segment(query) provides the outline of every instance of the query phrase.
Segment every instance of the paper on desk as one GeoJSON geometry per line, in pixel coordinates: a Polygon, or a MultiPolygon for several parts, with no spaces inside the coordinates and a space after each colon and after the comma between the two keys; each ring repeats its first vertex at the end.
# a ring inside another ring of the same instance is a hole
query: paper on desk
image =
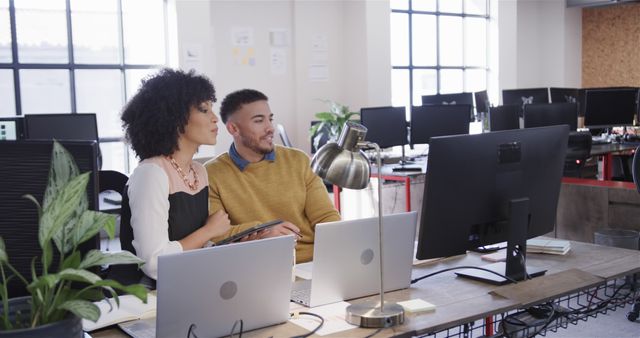
{"type": "Polygon", "coordinates": [[[312,279],[312,274],[313,262],[308,262],[306,263],[296,264],[294,267],[294,272],[297,277],[308,280],[312,279]]]}
{"type": "MultiPolygon", "coordinates": [[[[355,328],[357,327],[346,322],[345,317],[345,313],[346,309],[350,304],[346,302],[339,302],[308,309],[307,311],[322,316],[324,319],[324,324],[315,334],[322,336],[355,328]]],[[[296,319],[293,318],[289,321],[310,331],[317,327],[320,321],[317,317],[301,315],[296,319]]]]}

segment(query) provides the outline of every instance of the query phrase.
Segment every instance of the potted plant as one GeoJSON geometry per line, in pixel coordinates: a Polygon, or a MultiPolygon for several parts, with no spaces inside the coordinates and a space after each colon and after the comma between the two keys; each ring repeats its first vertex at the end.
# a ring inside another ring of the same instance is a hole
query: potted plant
{"type": "Polygon", "coordinates": [[[311,126],[309,131],[314,150],[317,149],[321,146],[322,137],[326,137],[326,142],[336,141],[342,130],[344,124],[354,116],[359,116],[359,112],[350,112],[348,106],[338,103],[333,100],[320,100],[329,106],[329,111],[316,113],[315,116],[320,122],[311,126]]]}
{"type": "Polygon", "coordinates": [[[0,336],[23,337],[83,337],[81,319],[97,321],[100,316],[100,309],[92,302],[106,298],[105,294],[113,296],[119,306],[119,302],[116,290],[131,294],[146,302],[147,290],[140,284],[124,286],[114,280],[105,280],[90,270],[95,267],[107,264],[134,264],[142,265],[143,261],[129,252],[105,253],[98,250],[91,250],[83,256],[77,248],[80,244],[97,235],[103,227],[112,239],[115,229],[115,216],[89,210],[86,189],[89,178],[89,172],[80,174],[73,158],[64,147],[54,141],[48,181],[43,200],[42,205],[31,195],[23,196],[33,202],[38,210],[39,224],[38,242],[42,252],[42,257],[33,257],[30,278],[21,275],[10,263],[3,239],[0,236],[0,297],[1,301],[0,316],[0,336]],[[30,296],[8,299],[7,282],[15,277],[24,283],[30,296]],[[54,244],[59,254],[58,271],[52,271],[54,244]],[[42,267],[39,275],[35,267],[36,258],[40,260],[42,267]]]}

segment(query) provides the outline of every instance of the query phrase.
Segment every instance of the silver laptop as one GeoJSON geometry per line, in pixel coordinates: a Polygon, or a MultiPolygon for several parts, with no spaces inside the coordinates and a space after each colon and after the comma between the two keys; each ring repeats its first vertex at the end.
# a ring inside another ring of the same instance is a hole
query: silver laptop
{"type": "Polygon", "coordinates": [[[292,281],[293,254],[295,242],[292,235],[248,242],[231,244],[158,257],[157,310],[157,319],[130,322],[119,326],[132,337],[153,337],[164,338],[187,337],[190,329],[195,336],[217,337],[230,335],[235,324],[235,333],[239,332],[241,319],[244,331],[255,329],[284,322],[289,319],[289,298],[292,281]]]}
{"type": "MultiPolygon", "coordinates": [[[[379,292],[379,268],[378,217],[318,224],[315,229],[314,258],[312,263],[305,263],[295,269],[306,269],[312,264],[311,280],[295,281],[292,291],[292,301],[311,307],[371,295],[379,292]]],[[[409,212],[383,216],[383,243],[384,281],[385,291],[396,290],[406,288],[410,285],[414,243],[417,220],[417,212],[409,212]]]]}

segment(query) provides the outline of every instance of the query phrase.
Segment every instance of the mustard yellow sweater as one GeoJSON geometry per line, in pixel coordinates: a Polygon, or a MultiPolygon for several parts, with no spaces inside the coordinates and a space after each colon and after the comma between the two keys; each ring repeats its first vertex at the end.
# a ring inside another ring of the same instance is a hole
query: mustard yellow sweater
{"type": "Polygon", "coordinates": [[[275,161],[262,160],[256,163],[251,163],[241,172],[226,152],[205,164],[209,179],[209,212],[214,213],[223,208],[228,213],[233,228],[225,235],[212,240],[216,241],[231,236],[257,224],[277,219],[291,222],[300,228],[303,238],[298,240],[296,247],[296,259],[298,263],[312,261],[315,224],[340,220],[340,216],[332,204],[321,179],[311,171],[309,157],[301,150],[275,146],[275,161]]]}

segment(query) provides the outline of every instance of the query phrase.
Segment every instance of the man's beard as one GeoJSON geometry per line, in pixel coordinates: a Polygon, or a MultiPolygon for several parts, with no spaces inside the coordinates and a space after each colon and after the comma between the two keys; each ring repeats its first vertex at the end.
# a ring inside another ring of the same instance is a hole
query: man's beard
{"type": "Polygon", "coordinates": [[[250,149],[255,152],[260,154],[265,155],[272,152],[274,150],[274,146],[272,145],[269,147],[264,147],[260,146],[259,141],[257,141],[248,137],[245,137],[241,135],[240,138],[241,138],[241,142],[243,146],[250,149]]]}

